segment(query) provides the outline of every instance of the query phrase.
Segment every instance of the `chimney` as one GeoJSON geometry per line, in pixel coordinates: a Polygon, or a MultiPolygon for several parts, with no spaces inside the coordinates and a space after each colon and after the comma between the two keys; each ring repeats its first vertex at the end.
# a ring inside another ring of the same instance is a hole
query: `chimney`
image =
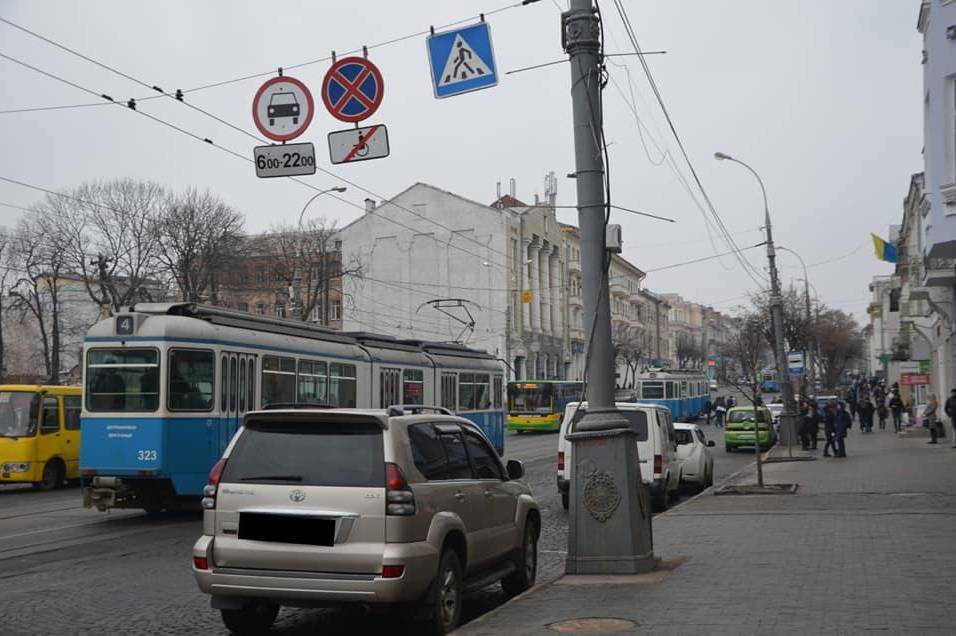
{"type": "Polygon", "coordinates": [[[510,195],[512,198],[516,198],[516,182],[515,178],[511,178],[510,181],[510,195]]]}
{"type": "Polygon", "coordinates": [[[499,200],[501,197],[501,180],[497,181],[497,193],[496,200],[499,200]]]}
{"type": "Polygon", "coordinates": [[[370,198],[366,198],[364,202],[365,202],[365,209],[366,213],[372,213],[376,208],[376,204],[375,200],[370,198]]]}

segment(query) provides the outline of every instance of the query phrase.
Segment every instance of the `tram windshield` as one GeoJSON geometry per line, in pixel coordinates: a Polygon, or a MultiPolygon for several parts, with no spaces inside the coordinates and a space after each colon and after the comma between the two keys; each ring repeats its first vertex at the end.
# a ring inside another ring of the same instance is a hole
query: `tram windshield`
{"type": "Polygon", "coordinates": [[[157,410],[159,403],[159,352],[154,349],[92,349],[87,354],[86,385],[86,406],[89,411],[98,412],[144,412],[157,410]]]}

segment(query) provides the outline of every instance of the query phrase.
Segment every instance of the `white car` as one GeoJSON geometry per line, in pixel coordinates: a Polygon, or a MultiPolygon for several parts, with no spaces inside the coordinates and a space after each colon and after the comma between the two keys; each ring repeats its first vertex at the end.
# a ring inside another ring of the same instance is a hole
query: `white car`
{"type": "Polygon", "coordinates": [[[774,427],[777,428],[779,427],[779,418],[783,410],[783,403],[771,403],[766,405],[771,414],[774,427]]]}
{"type": "Polygon", "coordinates": [[[715,441],[707,440],[702,430],[696,424],[684,423],[674,423],[675,439],[677,443],[677,459],[681,464],[681,487],[688,488],[693,488],[700,491],[712,485],[714,476],[714,461],[713,454],[710,448],[715,446],[715,441]]]}

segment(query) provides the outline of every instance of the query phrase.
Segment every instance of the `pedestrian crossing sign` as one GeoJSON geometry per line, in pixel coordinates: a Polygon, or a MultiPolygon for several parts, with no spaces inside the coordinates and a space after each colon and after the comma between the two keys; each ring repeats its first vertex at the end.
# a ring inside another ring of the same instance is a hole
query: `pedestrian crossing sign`
{"type": "Polygon", "coordinates": [[[427,48],[435,97],[443,98],[495,86],[498,82],[498,75],[492,45],[489,24],[483,21],[476,24],[441,33],[433,34],[427,38],[427,48]]]}

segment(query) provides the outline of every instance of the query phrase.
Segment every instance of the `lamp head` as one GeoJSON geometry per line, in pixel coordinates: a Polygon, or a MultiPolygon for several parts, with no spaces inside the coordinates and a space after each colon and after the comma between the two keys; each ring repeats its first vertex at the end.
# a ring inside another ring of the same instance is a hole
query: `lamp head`
{"type": "Polygon", "coordinates": [[[720,152],[715,152],[713,157],[717,160],[723,160],[732,159],[732,157],[724,153],[720,152]]]}
{"type": "Polygon", "coordinates": [[[344,186],[337,186],[332,188],[331,187],[331,191],[342,193],[346,191],[348,187],[344,186]]]}

